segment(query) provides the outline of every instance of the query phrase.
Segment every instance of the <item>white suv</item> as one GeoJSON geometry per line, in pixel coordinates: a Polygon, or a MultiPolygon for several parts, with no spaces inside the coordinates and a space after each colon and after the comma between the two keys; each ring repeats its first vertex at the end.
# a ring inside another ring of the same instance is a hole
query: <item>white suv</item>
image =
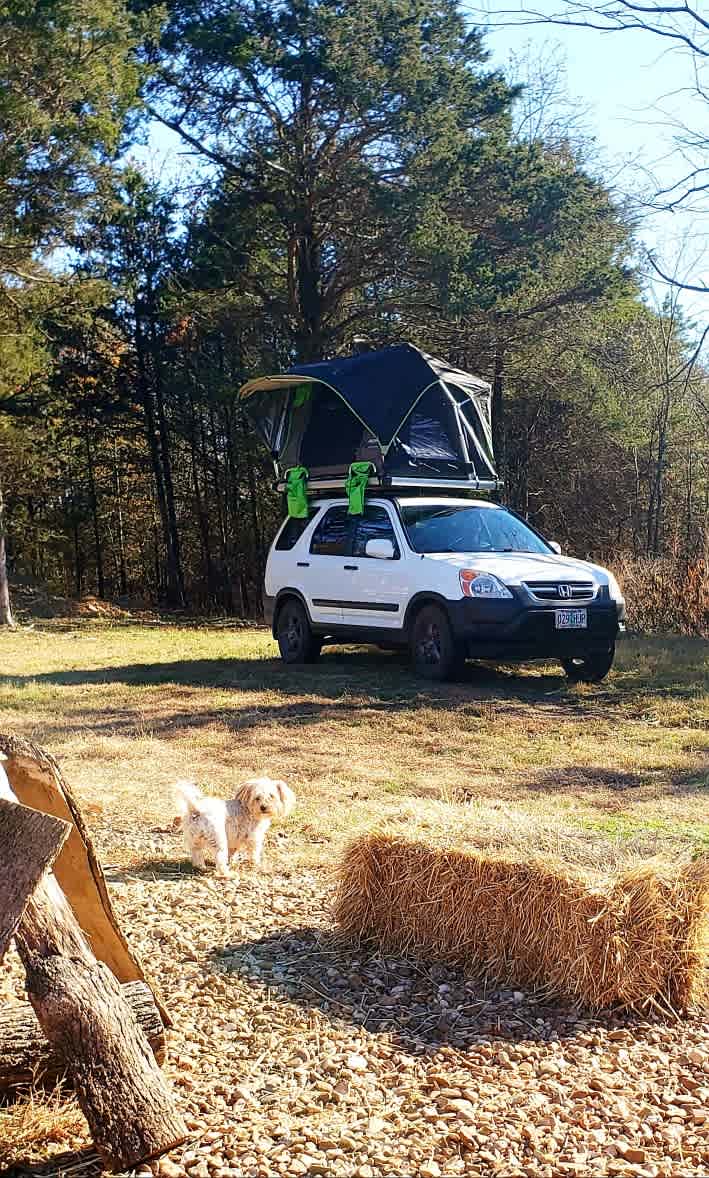
{"type": "Polygon", "coordinates": [[[287,518],[269,551],[265,575],[264,610],[285,663],[313,663],[325,643],[373,643],[388,648],[409,646],[415,671],[430,679],[452,679],[467,657],[500,661],[558,658],[570,679],[599,682],[612,666],[617,635],[624,627],[625,605],[613,574],[602,567],[564,556],[513,512],[492,502],[453,498],[375,497],[367,500],[363,516],[349,516],[347,502],[334,498],[313,501],[308,519],[287,518]]]}

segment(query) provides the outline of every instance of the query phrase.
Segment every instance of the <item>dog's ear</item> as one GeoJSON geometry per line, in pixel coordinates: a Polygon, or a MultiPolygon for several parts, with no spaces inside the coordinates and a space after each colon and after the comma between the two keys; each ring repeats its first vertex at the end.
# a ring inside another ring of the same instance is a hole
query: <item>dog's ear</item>
{"type": "Polygon", "coordinates": [[[236,800],[240,802],[248,810],[252,804],[255,785],[254,779],[249,779],[240,785],[236,793],[236,800]]]}
{"type": "Polygon", "coordinates": [[[286,783],[282,780],[278,780],[273,782],[279,797],[283,816],[286,817],[291,813],[295,805],[296,798],[294,793],[286,783]]]}

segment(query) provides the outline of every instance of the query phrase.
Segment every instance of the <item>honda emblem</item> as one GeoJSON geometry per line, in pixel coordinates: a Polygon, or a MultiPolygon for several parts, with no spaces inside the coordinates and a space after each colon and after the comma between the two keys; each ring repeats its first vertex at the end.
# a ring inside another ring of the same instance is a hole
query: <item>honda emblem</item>
{"type": "Polygon", "coordinates": [[[559,597],[565,599],[571,598],[572,594],[572,587],[568,584],[560,584],[558,588],[559,597]]]}

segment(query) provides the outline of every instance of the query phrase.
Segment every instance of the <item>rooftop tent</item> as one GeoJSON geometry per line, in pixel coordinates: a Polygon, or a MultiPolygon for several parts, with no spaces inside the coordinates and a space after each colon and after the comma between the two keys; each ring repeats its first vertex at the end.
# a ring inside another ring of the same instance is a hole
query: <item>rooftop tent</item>
{"type": "Polygon", "coordinates": [[[442,486],[496,488],[490,419],[490,386],[478,378],[457,370],[407,344],[333,360],[292,367],[286,374],[252,379],[240,389],[238,397],[270,451],[280,479],[288,468],[303,465],[310,471],[309,486],[313,489],[341,488],[351,462],[371,460],[381,486],[442,486]]]}

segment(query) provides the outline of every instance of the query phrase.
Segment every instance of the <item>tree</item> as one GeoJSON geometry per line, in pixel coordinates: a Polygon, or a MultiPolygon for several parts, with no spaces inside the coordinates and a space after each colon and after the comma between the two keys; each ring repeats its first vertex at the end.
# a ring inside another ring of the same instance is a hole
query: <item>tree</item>
{"type": "MultiPolygon", "coordinates": [[[[709,19],[698,7],[686,3],[644,4],[628,0],[563,0],[557,11],[549,13],[524,0],[518,9],[498,8],[486,12],[497,23],[517,25],[544,24],[579,27],[604,32],[643,34],[657,38],[662,50],[680,53],[687,62],[687,84],[683,97],[693,96],[700,111],[709,103],[709,81],[706,74],[709,61],[709,19]]],[[[666,115],[666,121],[674,136],[678,175],[676,180],[657,188],[651,203],[656,209],[706,214],[709,191],[709,136],[706,129],[706,119],[697,126],[685,121],[692,118],[691,103],[685,101],[686,115],[666,115]]],[[[652,255],[651,264],[661,277],[680,288],[706,293],[709,289],[707,283],[681,281],[677,274],[668,275],[652,255]]]]}
{"type": "Polygon", "coordinates": [[[405,308],[418,296],[396,264],[430,197],[456,175],[463,154],[484,154],[486,141],[507,131],[512,92],[498,73],[483,69],[486,58],[478,32],[468,30],[455,0],[435,4],[422,0],[292,0],[273,5],[244,0],[228,5],[180,0],[173,5],[156,59],[155,81],[151,84],[152,112],[217,169],[221,189],[203,224],[203,232],[229,259],[242,291],[252,300],[254,314],[269,315],[301,360],[327,355],[371,316],[371,293],[376,291],[380,310],[405,308]]]}
{"type": "MultiPolygon", "coordinates": [[[[26,361],[35,350],[37,330],[31,313],[37,299],[26,291],[40,286],[51,293],[61,284],[42,266],[42,257],[67,240],[80,217],[97,197],[97,178],[120,147],[123,130],[136,103],[141,71],[135,51],[147,24],[131,14],[121,0],[48,0],[40,6],[25,0],[0,0],[0,138],[4,146],[0,158],[0,355],[13,363],[20,352],[26,361]]],[[[0,389],[0,414],[11,412],[13,385],[5,379],[5,390],[0,389]]],[[[0,595],[7,597],[3,559],[0,563],[0,595]]]]}
{"type": "Polygon", "coordinates": [[[14,624],[11,607],[7,572],[6,541],[4,517],[4,500],[1,486],[0,488],[0,624],[13,628],[14,624]]]}
{"type": "Polygon", "coordinates": [[[515,357],[555,331],[568,309],[611,303],[633,285],[626,265],[630,247],[630,226],[602,184],[588,176],[566,144],[549,149],[542,141],[513,144],[499,154],[481,186],[462,184],[454,197],[438,207],[436,219],[421,227],[419,249],[438,290],[436,300],[454,333],[458,362],[483,364],[493,383],[493,433],[498,469],[508,478],[505,387],[508,370],[515,367],[515,357]]]}
{"type": "Polygon", "coordinates": [[[134,366],[130,378],[142,408],[167,559],[167,601],[180,607],[186,603],[176,508],[170,435],[167,418],[164,370],[167,321],[160,304],[166,295],[166,286],[176,254],[172,243],[176,233],[173,194],[161,190],[158,184],[146,180],[137,169],[129,166],[118,176],[96,222],[85,233],[82,240],[86,270],[108,280],[114,289],[114,313],[131,348],[130,357],[124,358],[134,366]]]}

